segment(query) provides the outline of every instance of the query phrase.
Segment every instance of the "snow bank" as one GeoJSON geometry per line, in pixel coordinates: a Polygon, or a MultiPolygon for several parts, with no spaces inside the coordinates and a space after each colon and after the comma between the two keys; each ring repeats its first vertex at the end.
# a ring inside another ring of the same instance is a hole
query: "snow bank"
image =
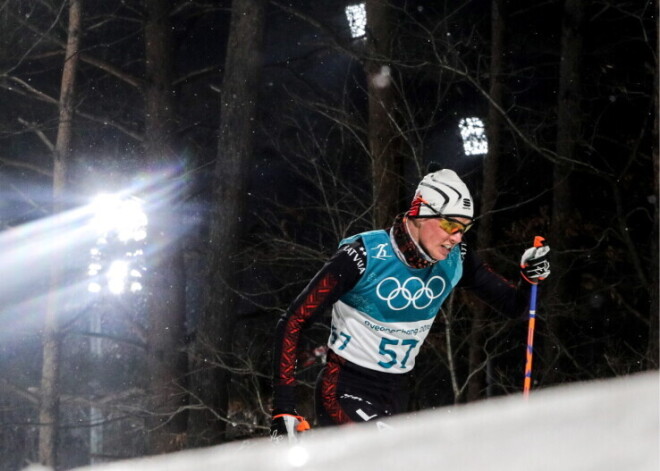
{"type": "Polygon", "coordinates": [[[659,375],[654,372],[608,380],[569,385],[533,392],[527,402],[519,395],[398,417],[386,422],[391,428],[380,430],[372,424],[311,431],[305,434],[303,442],[296,446],[275,445],[265,438],[172,454],[81,468],[77,471],[178,471],[219,470],[230,471],[293,470],[300,468],[316,471],[385,471],[415,471],[432,467],[440,471],[504,471],[519,470],[542,471],[659,471],[659,375]]]}

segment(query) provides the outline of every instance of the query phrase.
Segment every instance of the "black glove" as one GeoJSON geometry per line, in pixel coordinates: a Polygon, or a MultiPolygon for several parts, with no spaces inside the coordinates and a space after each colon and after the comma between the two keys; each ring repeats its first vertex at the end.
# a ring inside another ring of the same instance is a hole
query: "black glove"
{"type": "Polygon", "coordinates": [[[550,249],[549,246],[544,245],[539,247],[533,247],[526,250],[522,255],[520,264],[521,270],[521,276],[528,282],[532,284],[536,284],[549,276],[551,272],[550,269],[550,264],[547,258],[547,255],[550,249]]]}
{"type": "Polygon", "coordinates": [[[270,436],[272,441],[278,443],[286,439],[290,443],[294,443],[298,441],[297,434],[305,431],[311,428],[308,422],[294,411],[293,413],[274,413],[272,419],[270,431],[270,436]]]}

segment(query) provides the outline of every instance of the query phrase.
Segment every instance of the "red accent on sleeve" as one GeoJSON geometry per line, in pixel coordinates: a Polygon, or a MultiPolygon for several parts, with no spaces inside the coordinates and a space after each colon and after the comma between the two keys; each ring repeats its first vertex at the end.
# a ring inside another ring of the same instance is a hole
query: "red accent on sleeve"
{"type": "Polygon", "coordinates": [[[329,274],[321,278],[306,297],[303,302],[288,319],[286,325],[284,333],[283,344],[279,361],[279,373],[278,384],[283,385],[291,385],[295,383],[295,374],[297,347],[299,342],[303,326],[313,316],[329,295],[337,284],[337,280],[329,274]]]}
{"type": "Polygon", "coordinates": [[[330,357],[321,382],[321,389],[322,405],[328,414],[336,424],[344,424],[354,422],[342,408],[337,391],[340,373],[344,360],[331,352],[330,357]]]}

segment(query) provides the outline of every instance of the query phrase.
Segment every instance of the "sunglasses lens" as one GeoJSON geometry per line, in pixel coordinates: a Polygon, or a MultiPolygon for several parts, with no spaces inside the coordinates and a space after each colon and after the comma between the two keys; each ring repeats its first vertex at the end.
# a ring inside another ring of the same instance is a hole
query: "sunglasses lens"
{"type": "Polygon", "coordinates": [[[458,223],[445,219],[439,219],[439,226],[446,232],[450,234],[454,234],[462,230],[462,226],[458,223]]]}
{"type": "Polygon", "coordinates": [[[472,224],[465,225],[460,222],[444,218],[439,218],[439,226],[445,231],[450,234],[454,234],[458,232],[466,233],[472,226],[472,224]]]}

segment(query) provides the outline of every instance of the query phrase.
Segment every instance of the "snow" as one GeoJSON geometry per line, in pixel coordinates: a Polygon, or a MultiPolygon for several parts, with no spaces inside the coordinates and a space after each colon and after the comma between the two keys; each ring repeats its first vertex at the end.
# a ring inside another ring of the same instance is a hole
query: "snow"
{"type": "Polygon", "coordinates": [[[659,471],[659,376],[655,371],[612,379],[561,386],[533,392],[527,401],[520,394],[459,406],[400,416],[388,420],[385,427],[369,423],[306,432],[298,445],[273,444],[266,438],[84,468],[76,471],[100,471],[291,470],[302,468],[316,471],[385,470],[410,471],[429,468],[447,471],[497,471],[501,470],[562,471],[659,471]]]}

